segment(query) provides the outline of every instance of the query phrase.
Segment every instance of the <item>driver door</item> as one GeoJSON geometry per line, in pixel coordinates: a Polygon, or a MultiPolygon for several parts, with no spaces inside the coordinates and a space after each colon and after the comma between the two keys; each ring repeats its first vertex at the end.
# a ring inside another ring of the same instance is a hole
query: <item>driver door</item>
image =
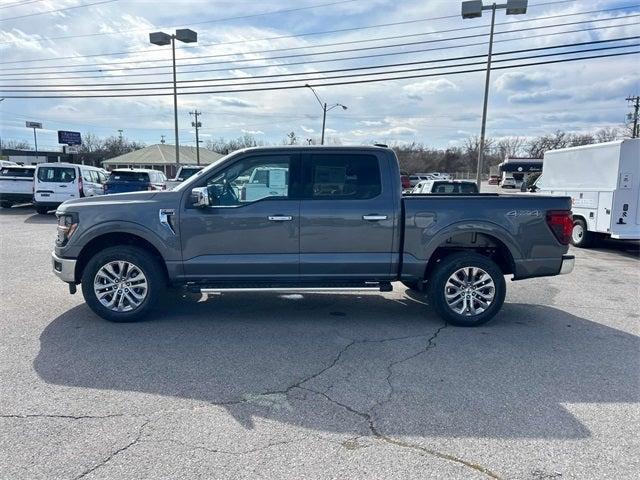
{"type": "Polygon", "coordinates": [[[284,280],[297,280],[299,273],[300,200],[295,186],[299,177],[299,155],[295,153],[280,154],[257,154],[245,156],[204,178],[195,187],[206,187],[209,195],[209,206],[195,207],[191,204],[189,192],[185,195],[186,201],[180,216],[180,232],[182,245],[184,273],[187,278],[217,281],[284,280]]]}

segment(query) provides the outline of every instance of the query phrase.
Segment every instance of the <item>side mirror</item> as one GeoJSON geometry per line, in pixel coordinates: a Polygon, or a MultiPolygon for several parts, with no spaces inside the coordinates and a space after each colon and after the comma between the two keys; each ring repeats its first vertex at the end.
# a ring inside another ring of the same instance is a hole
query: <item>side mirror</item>
{"type": "Polygon", "coordinates": [[[210,200],[208,191],[208,187],[198,187],[191,190],[191,200],[194,207],[200,208],[204,208],[210,206],[210,200]]]}

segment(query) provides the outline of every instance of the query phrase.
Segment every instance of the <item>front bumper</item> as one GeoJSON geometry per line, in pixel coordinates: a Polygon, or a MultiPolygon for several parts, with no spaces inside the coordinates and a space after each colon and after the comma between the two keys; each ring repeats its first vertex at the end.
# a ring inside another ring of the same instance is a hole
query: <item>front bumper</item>
{"type": "Polygon", "coordinates": [[[52,263],[53,273],[57,276],[63,281],[69,283],[75,284],[75,269],[77,260],[73,259],[68,259],[59,257],[52,251],[52,263]]]}
{"type": "Polygon", "coordinates": [[[561,275],[570,273],[573,271],[575,264],[575,256],[571,255],[563,255],[562,260],[562,262],[559,274],[561,275]]]}

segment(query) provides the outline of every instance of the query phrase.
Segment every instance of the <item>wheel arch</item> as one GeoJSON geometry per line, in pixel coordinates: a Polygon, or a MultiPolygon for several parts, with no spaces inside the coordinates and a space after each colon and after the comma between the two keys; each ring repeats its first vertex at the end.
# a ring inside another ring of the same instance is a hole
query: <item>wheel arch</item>
{"type": "Polygon", "coordinates": [[[469,232],[461,232],[448,236],[437,245],[433,250],[425,267],[424,275],[424,279],[428,279],[435,268],[443,259],[453,254],[466,251],[478,253],[494,261],[505,275],[515,273],[516,268],[514,255],[508,245],[501,239],[497,236],[483,231],[471,231],[469,232]]]}
{"type": "Polygon", "coordinates": [[[90,259],[98,252],[106,248],[121,245],[135,246],[140,248],[154,257],[160,265],[167,281],[169,276],[165,260],[160,251],[156,246],[147,239],[137,234],[125,231],[117,231],[100,234],[94,237],[84,245],[77,259],[75,270],[75,278],[77,282],[80,282],[85,269],[90,259]]]}

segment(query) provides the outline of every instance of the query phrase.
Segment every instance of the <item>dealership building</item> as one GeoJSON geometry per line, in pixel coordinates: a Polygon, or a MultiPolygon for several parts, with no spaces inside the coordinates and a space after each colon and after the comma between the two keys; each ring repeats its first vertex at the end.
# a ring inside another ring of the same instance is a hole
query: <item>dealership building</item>
{"type": "MultiPolygon", "coordinates": [[[[143,168],[159,170],[164,172],[167,177],[171,178],[175,176],[177,168],[175,146],[168,144],[156,144],[103,161],[102,164],[103,168],[110,170],[117,168],[143,168]]],[[[197,153],[195,147],[185,146],[180,146],[180,165],[197,165],[197,153]]],[[[208,165],[223,157],[223,155],[204,148],[200,148],[200,165],[208,165]]]]}

